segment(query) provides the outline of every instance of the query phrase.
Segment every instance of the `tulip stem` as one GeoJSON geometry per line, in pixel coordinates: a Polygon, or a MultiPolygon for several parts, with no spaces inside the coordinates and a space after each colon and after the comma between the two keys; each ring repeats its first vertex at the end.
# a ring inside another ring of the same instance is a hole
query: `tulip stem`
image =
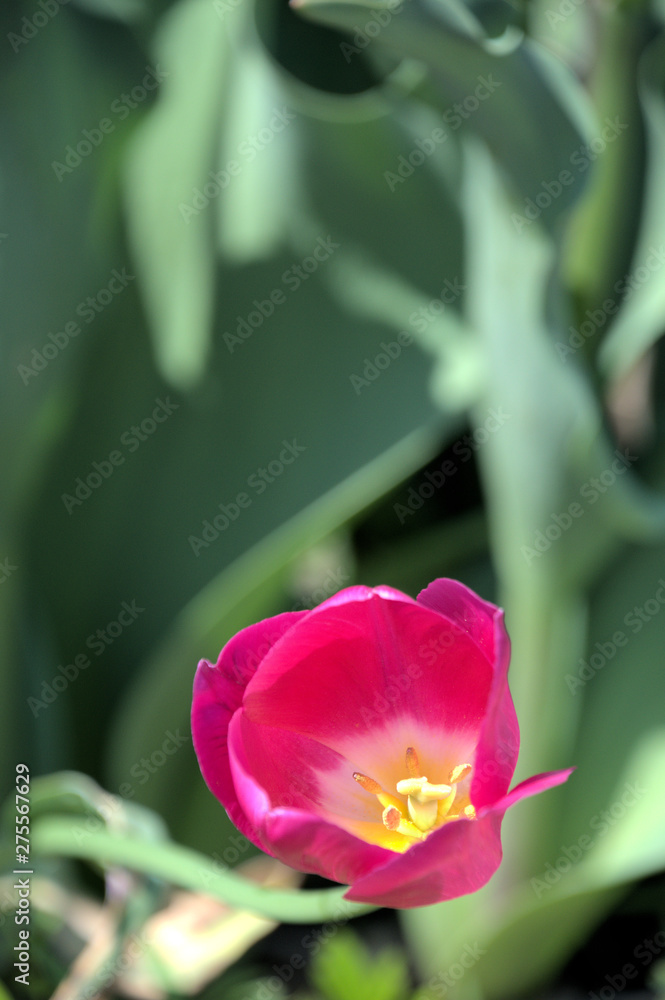
{"type": "Polygon", "coordinates": [[[125,867],[133,871],[160,879],[182,888],[206,894],[233,907],[272,919],[290,923],[313,923],[346,920],[375,910],[375,906],[350,902],[342,898],[348,887],[319,890],[288,890],[265,888],[218,864],[206,855],[168,841],[147,840],[106,830],[86,831],[84,837],[80,836],[81,826],[64,817],[48,817],[37,822],[33,828],[31,844],[33,855],[54,855],[72,857],[95,862],[101,865],[125,867]]]}

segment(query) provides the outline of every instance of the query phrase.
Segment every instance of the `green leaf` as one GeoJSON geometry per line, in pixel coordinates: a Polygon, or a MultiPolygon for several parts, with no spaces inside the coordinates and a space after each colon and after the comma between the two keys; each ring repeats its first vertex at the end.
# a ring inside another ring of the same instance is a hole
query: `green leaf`
{"type": "Polygon", "coordinates": [[[665,265],[665,247],[662,242],[665,229],[665,197],[662,180],[665,163],[665,105],[663,98],[665,40],[656,39],[645,54],[641,67],[640,91],[648,138],[645,190],[640,230],[629,274],[622,279],[615,300],[610,308],[615,308],[618,300],[623,296],[618,314],[605,334],[598,359],[601,369],[606,376],[616,380],[627,373],[635,363],[665,332],[665,281],[662,276],[665,265]]]}
{"type": "Polygon", "coordinates": [[[375,1000],[403,1000],[408,994],[409,977],[405,956],[396,949],[385,949],[377,954],[371,954],[358,936],[348,928],[324,942],[320,952],[313,957],[309,975],[310,980],[326,1000],[357,1000],[358,995],[366,995],[375,1000]]]}
{"type": "Polygon", "coordinates": [[[217,222],[217,242],[221,254],[231,262],[245,263],[266,258],[282,243],[287,243],[295,220],[303,213],[297,193],[301,182],[300,147],[300,115],[294,112],[281,76],[269,60],[256,32],[253,2],[244,2],[228,20],[232,46],[232,64],[225,93],[225,106],[220,128],[217,168],[225,171],[233,161],[239,164],[240,170],[229,177],[228,184],[211,207],[217,222]]]}
{"type": "MultiPolygon", "coordinates": [[[[449,131],[463,133],[468,129],[483,137],[511,178],[521,198],[535,198],[541,191],[543,182],[555,181],[561,171],[571,167],[571,157],[581,143],[581,134],[571,118],[572,97],[584,104],[572,74],[514,29],[509,29],[501,39],[485,40],[479,24],[462,4],[429,4],[422,0],[410,0],[380,31],[373,43],[399,54],[423,60],[429,66],[445,112],[443,119],[449,131]],[[455,106],[462,103],[462,113],[455,106]]],[[[371,7],[354,1],[304,0],[297,7],[306,16],[353,32],[365,26],[371,7]]],[[[585,181],[579,171],[540,217],[549,230],[555,230],[560,215],[573,203],[585,181]]]]}
{"type": "Polygon", "coordinates": [[[162,22],[154,46],[155,60],[167,74],[159,101],[133,138],[125,160],[125,189],[129,232],[160,369],[166,379],[180,387],[189,386],[200,376],[210,348],[215,272],[212,210],[194,206],[195,191],[204,187],[214,166],[214,153],[218,135],[221,97],[229,64],[230,39],[222,20],[208,0],[189,0],[176,4],[162,22]]]}

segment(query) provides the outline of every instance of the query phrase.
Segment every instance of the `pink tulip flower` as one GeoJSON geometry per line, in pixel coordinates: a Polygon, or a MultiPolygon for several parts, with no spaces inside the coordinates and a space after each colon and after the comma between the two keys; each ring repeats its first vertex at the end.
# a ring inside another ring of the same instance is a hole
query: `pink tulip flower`
{"type": "Polygon", "coordinates": [[[498,868],[502,855],[500,835],[504,812],[519,800],[565,782],[573,768],[531,777],[508,792],[519,750],[519,729],[507,680],[510,646],[501,611],[457,581],[437,578],[415,599],[386,586],[345,588],[312,610],[287,612],[245,628],[225,645],[215,666],[203,659],[196,672],[192,714],[193,741],[203,776],[240,831],[260,849],[296,869],[349,885],[346,899],[396,908],[423,906],[470,893],[484,885],[498,868]]]}

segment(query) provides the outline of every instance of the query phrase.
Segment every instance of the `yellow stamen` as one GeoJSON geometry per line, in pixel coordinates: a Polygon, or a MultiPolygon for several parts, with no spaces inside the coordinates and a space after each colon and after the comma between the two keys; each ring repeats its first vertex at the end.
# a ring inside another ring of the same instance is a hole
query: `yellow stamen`
{"type": "Polygon", "coordinates": [[[409,837],[420,839],[424,839],[424,833],[417,827],[407,819],[403,815],[397,807],[389,806],[384,810],[382,818],[385,826],[391,831],[395,831],[409,837]]]}
{"type": "Polygon", "coordinates": [[[447,783],[432,784],[422,773],[418,756],[414,747],[407,747],[405,761],[408,777],[397,782],[395,788],[401,799],[385,791],[376,780],[360,772],[353,772],[353,777],[363,790],[376,796],[383,809],[382,814],[383,825],[390,834],[396,834],[387,845],[394,850],[407,850],[413,840],[423,840],[434,828],[461,817],[475,820],[476,812],[472,805],[462,806],[463,801],[468,801],[468,795],[460,790],[460,800],[456,806],[457,785],[469,776],[473,766],[468,763],[458,764],[452,769],[447,783]],[[408,840],[400,841],[400,835],[408,840]]]}
{"type": "Polygon", "coordinates": [[[455,784],[465,779],[470,774],[472,767],[469,763],[460,764],[455,767],[451,773],[449,780],[450,784],[455,784]]]}
{"type": "Polygon", "coordinates": [[[382,790],[381,786],[373,779],[359,772],[354,772],[353,777],[361,786],[365,790],[373,794],[379,794],[382,790]]]}
{"type": "Polygon", "coordinates": [[[361,786],[366,791],[372,794],[376,795],[381,805],[385,807],[394,806],[399,809],[402,803],[394,796],[384,791],[380,784],[373,779],[359,772],[354,772],[353,777],[361,786]]]}
{"type": "Polygon", "coordinates": [[[395,831],[398,829],[399,825],[403,818],[399,809],[394,806],[389,806],[383,810],[382,818],[383,824],[388,830],[395,831]]]}

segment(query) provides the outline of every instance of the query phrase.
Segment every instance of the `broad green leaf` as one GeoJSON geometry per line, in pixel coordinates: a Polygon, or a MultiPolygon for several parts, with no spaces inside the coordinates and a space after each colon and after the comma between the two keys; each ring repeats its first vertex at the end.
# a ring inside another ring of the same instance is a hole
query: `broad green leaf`
{"type": "MultiPolygon", "coordinates": [[[[588,638],[580,655],[570,662],[560,682],[573,711],[579,714],[579,726],[571,761],[578,769],[567,793],[567,807],[563,815],[562,837],[568,842],[577,837],[590,818],[611,804],[627,762],[635,760],[643,739],[654,740],[654,762],[658,759],[657,733],[663,722],[662,704],[665,697],[665,684],[662,668],[662,601],[665,597],[663,565],[664,546],[621,549],[592,592],[588,638]]],[[[645,804],[651,802],[651,795],[658,792],[659,784],[642,778],[637,764],[627,781],[640,781],[650,794],[643,799],[645,804]]],[[[629,835],[640,814],[641,807],[630,812],[620,825],[629,835]]],[[[660,815],[655,802],[652,814],[654,821],[660,815]]],[[[640,864],[640,853],[635,850],[635,862],[640,864]]],[[[646,824],[643,829],[646,844],[648,828],[646,824]]]]}
{"type": "MultiPolygon", "coordinates": [[[[441,401],[446,412],[459,412],[476,402],[486,378],[483,358],[471,330],[466,327],[456,308],[441,301],[433,302],[430,296],[411,286],[399,275],[383,269],[365,256],[360,253],[340,256],[328,273],[331,285],[339,299],[350,306],[359,316],[387,323],[396,332],[407,334],[406,347],[414,340],[433,356],[435,365],[432,375],[433,396],[441,401]]],[[[449,283],[449,289],[444,285],[444,295],[457,286],[457,299],[463,295],[464,285],[449,283]]]]}
{"type": "Polygon", "coordinates": [[[217,169],[225,172],[229,180],[211,208],[217,220],[219,250],[229,260],[242,263],[267,257],[281,243],[286,242],[294,220],[303,211],[296,192],[301,181],[299,114],[295,111],[276,69],[270,61],[256,33],[253,4],[246,2],[227,19],[232,43],[232,69],[228,77],[217,159],[217,169]],[[237,174],[228,172],[231,163],[238,164],[237,174]]]}
{"type": "MultiPolygon", "coordinates": [[[[585,181],[582,174],[570,172],[571,160],[582,139],[568,112],[575,84],[569,73],[565,86],[560,85],[565,72],[559,65],[555,70],[547,53],[510,28],[500,40],[482,40],[452,29],[448,13],[453,9],[458,13],[461,7],[429,4],[422,0],[412,0],[387,22],[375,39],[375,44],[394,52],[424,60],[440,93],[440,102],[445,111],[441,125],[451,132],[471,130],[483,137],[513,181],[521,203],[543,193],[543,184],[556,181],[561,171],[568,169],[572,177],[540,215],[542,223],[553,231],[561,214],[571,205],[585,181]]],[[[305,16],[353,31],[363,27],[372,8],[359,3],[324,0],[305,0],[297,7],[305,16]]]]}
{"type": "Polygon", "coordinates": [[[597,115],[597,129],[578,150],[575,159],[579,170],[589,176],[589,184],[584,197],[576,207],[566,233],[566,252],[563,263],[567,282],[575,294],[581,321],[587,307],[594,311],[609,297],[614,299],[623,274],[630,263],[637,231],[637,222],[642,206],[642,194],[644,125],[638,97],[637,77],[644,50],[652,35],[651,20],[640,11],[619,7],[607,11],[597,24],[596,55],[589,65],[588,87],[597,115]]]}
{"type": "Polygon", "coordinates": [[[620,301],[620,309],[604,337],[598,360],[604,374],[614,379],[621,378],[665,331],[665,245],[662,240],[665,229],[665,197],[663,193],[662,178],[665,165],[665,105],[663,99],[663,57],[665,49],[661,38],[653,42],[642,63],[640,89],[647,130],[646,192],[644,196],[640,232],[629,273],[620,281],[616,296],[606,310],[614,312],[620,301]]]}
{"type": "Polygon", "coordinates": [[[222,96],[229,68],[230,36],[209,0],[180,0],[164,19],[154,46],[154,58],[166,75],[160,100],[134,136],[125,161],[125,192],[129,232],[160,369],[169,382],[180,387],[189,386],[200,376],[210,348],[215,282],[213,225],[214,212],[205,193],[206,185],[220,189],[209,175],[213,172],[222,96]]]}
{"type": "Polygon", "coordinates": [[[148,12],[148,6],[144,0],[73,0],[75,5],[86,11],[101,17],[117,20],[128,24],[132,24],[143,19],[148,12]]]}

